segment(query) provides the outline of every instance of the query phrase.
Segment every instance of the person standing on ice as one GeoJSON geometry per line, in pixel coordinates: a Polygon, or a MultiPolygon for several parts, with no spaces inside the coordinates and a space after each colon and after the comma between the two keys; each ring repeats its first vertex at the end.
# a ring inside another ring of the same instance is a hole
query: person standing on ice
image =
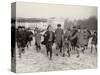
{"type": "Polygon", "coordinates": [[[93,48],[94,46],[97,53],[97,32],[94,32],[92,36],[90,37],[92,37],[91,48],[91,54],[93,52],[93,48]]]}
{"type": "Polygon", "coordinates": [[[75,33],[76,34],[71,37],[70,36],[70,40],[73,40],[73,42],[75,42],[74,44],[75,50],[77,53],[77,57],[76,55],[77,58],[80,57],[79,49],[80,49],[82,45],[83,38],[82,34],[83,36],[81,29],[79,28],[77,28],[77,32],[75,33]],[[77,40],[78,41],[76,41],[76,40],[77,40]],[[75,41],[74,40],[75,39],[75,41]]]}
{"type": "Polygon", "coordinates": [[[62,28],[61,30],[61,24],[59,24],[58,23],[57,28],[55,31],[55,38],[56,44],[57,54],[56,54],[58,57],[58,51],[59,49],[62,54],[62,49],[64,36],[64,32],[62,28]]]}
{"type": "Polygon", "coordinates": [[[35,38],[35,42],[36,50],[37,52],[41,50],[41,36],[42,36],[41,32],[45,31],[44,30],[40,31],[39,28],[36,27],[34,31],[34,35],[33,35],[35,38]]]}
{"type": "Polygon", "coordinates": [[[44,35],[44,41],[42,41],[42,44],[44,44],[46,48],[47,56],[49,55],[48,53],[50,53],[50,59],[51,61],[52,59],[52,48],[54,41],[55,37],[52,26],[50,24],[47,28],[47,30],[44,35]]]}
{"type": "Polygon", "coordinates": [[[67,28],[64,34],[64,38],[63,47],[63,58],[65,56],[65,52],[67,51],[68,56],[70,57],[71,45],[70,39],[71,35],[71,29],[69,28],[67,28]],[[66,50],[66,49],[67,49],[68,50],[66,50]]]}

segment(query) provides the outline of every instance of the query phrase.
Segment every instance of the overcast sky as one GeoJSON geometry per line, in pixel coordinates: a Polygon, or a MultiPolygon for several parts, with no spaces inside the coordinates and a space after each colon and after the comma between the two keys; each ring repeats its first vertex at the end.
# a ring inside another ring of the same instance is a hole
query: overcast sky
{"type": "Polygon", "coordinates": [[[97,8],[96,7],[84,6],[77,6],[73,5],[75,6],[71,5],[63,5],[59,4],[61,5],[55,4],[45,4],[35,3],[21,2],[17,2],[16,11],[16,17],[20,17],[31,18],[39,18],[37,17],[41,18],[45,18],[56,17],[60,18],[61,17],[66,18],[67,17],[71,19],[82,19],[87,18],[91,16],[97,16],[97,8]]]}

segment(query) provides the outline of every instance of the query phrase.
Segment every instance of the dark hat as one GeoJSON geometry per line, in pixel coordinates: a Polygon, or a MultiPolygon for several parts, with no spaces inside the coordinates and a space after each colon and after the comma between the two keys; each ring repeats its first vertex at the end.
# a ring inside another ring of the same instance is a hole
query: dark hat
{"type": "Polygon", "coordinates": [[[22,26],[18,26],[18,30],[20,28],[22,28],[22,26]]]}
{"type": "Polygon", "coordinates": [[[76,28],[76,26],[73,26],[73,28],[76,28]]]}
{"type": "Polygon", "coordinates": [[[22,28],[25,28],[25,26],[22,26],[22,28]]]}
{"type": "Polygon", "coordinates": [[[61,24],[58,24],[57,27],[61,27],[61,24]]]}
{"type": "Polygon", "coordinates": [[[51,25],[48,25],[47,30],[48,30],[50,26],[51,28],[51,25]]]}
{"type": "Polygon", "coordinates": [[[95,31],[93,32],[97,34],[97,32],[95,31]]]}

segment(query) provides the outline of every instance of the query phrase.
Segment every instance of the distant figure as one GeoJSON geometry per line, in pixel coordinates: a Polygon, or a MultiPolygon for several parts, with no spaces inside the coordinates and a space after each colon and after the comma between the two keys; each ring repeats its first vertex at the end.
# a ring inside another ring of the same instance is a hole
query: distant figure
{"type": "Polygon", "coordinates": [[[95,49],[97,53],[97,32],[94,32],[92,36],[91,49],[91,54],[93,50],[93,46],[95,49]]]}
{"type": "Polygon", "coordinates": [[[65,52],[67,51],[68,55],[69,56],[70,56],[71,46],[70,40],[71,34],[70,35],[71,31],[70,28],[68,28],[65,33],[64,36],[63,49],[64,47],[63,52],[63,58],[65,56],[65,52]],[[66,50],[66,49],[67,49],[67,50],[66,50]]]}
{"type": "Polygon", "coordinates": [[[21,54],[24,53],[25,53],[25,49],[24,49],[27,43],[26,42],[26,38],[25,27],[23,27],[19,26],[17,31],[16,32],[16,36],[17,40],[16,38],[17,42],[17,45],[19,49],[19,56],[21,59],[21,54]]]}
{"type": "Polygon", "coordinates": [[[44,35],[44,41],[41,43],[44,44],[46,46],[47,56],[49,55],[48,53],[50,53],[50,59],[51,61],[52,59],[52,47],[54,42],[55,36],[53,30],[53,29],[50,24],[47,28],[47,30],[44,35]]]}
{"type": "Polygon", "coordinates": [[[56,44],[57,54],[56,54],[58,57],[58,52],[60,49],[61,54],[62,52],[63,43],[64,37],[64,32],[62,28],[61,30],[61,24],[59,24],[58,23],[57,28],[55,31],[55,38],[56,44]]]}
{"type": "Polygon", "coordinates": [[[83,42],[82,40],[83,46],[83,48],[82,52],[85,53],[83,52],[87,49],[90,36],[91,36],[91,34],[89,30],[86,29],[88,28],[84,28],[83,31],[82,35],[83,37],[83,42]]]}
{"type": "Polygon", "coordinates": [[[71,31],[69,27],[64,34],[64,38],[63,47],[63,58],[65,56],[65,52],[67,51],[68,56],[70,56],[71,46],[71,42],[70,41],[71,33],[70,35],[71,31]],[[66,49],[67,49],[68,50],[66,50],[66,49]]]}
{"type": "Polygon", "coordinates": [[[27,39],[26,37],[27,44],[27,48],[30,44],[31,47],[31,42],[33,39],[33,34],[31,30],[30,29],[29,27],[27,30],[26,28],[26,35],[27,39]]]}
{"type": "MultiPolygon", "coordinates": [[[[72,50],[75,50],[75,48],[77,45],[77,37],[74,38],[70,40],[71,42],[72,50]]],[[[71,34],[71,37],[74,37],[77,33],[77,28],[78,27],[74,26],[73,27],[70,34],[71,34]]]]}
{"type": "Polygon", "coordinates": [[[38,30],[40,29],[36,27],[34,31],[35,42],[36,50],[37,52],[41,50],[41,44],[40,46],[41,42],[41,36],[42,36],[41,32],[45,31],[44,30],[42,31],[38,30]]]}
{"type": "MultiPolygon", "coordinates": [[[[75,57],[79,57],[80,56],[79,51],[80,46],[81,48],[81,41],[83,41],[81,38],[81,34],[82,34],[80,30],[80,29],[79,27],[77,31],[75,31],[73,37],[72,35],[70,39],[71,41],[72,47],[74,47],[74,49],[77,53],[77,56],[75,57]]],[[[75,29],[76,30],[76,26],[75,29]]]]}

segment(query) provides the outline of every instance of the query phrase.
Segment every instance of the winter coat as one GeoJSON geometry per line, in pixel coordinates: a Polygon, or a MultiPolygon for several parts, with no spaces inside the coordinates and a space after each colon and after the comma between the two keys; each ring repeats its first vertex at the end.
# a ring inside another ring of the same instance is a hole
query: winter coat
{"type": "Polygon", "coordinates": [[[55,35],[53,31],[52,34],[52,39],[53,40],[49,41],[50,37],[50,31],[46,31],[44,35],[44,41],[43,39],[42,44],[46,45],[47,43],[52,42],[52,44],[53,44],[55,40],[55,35]]]}

